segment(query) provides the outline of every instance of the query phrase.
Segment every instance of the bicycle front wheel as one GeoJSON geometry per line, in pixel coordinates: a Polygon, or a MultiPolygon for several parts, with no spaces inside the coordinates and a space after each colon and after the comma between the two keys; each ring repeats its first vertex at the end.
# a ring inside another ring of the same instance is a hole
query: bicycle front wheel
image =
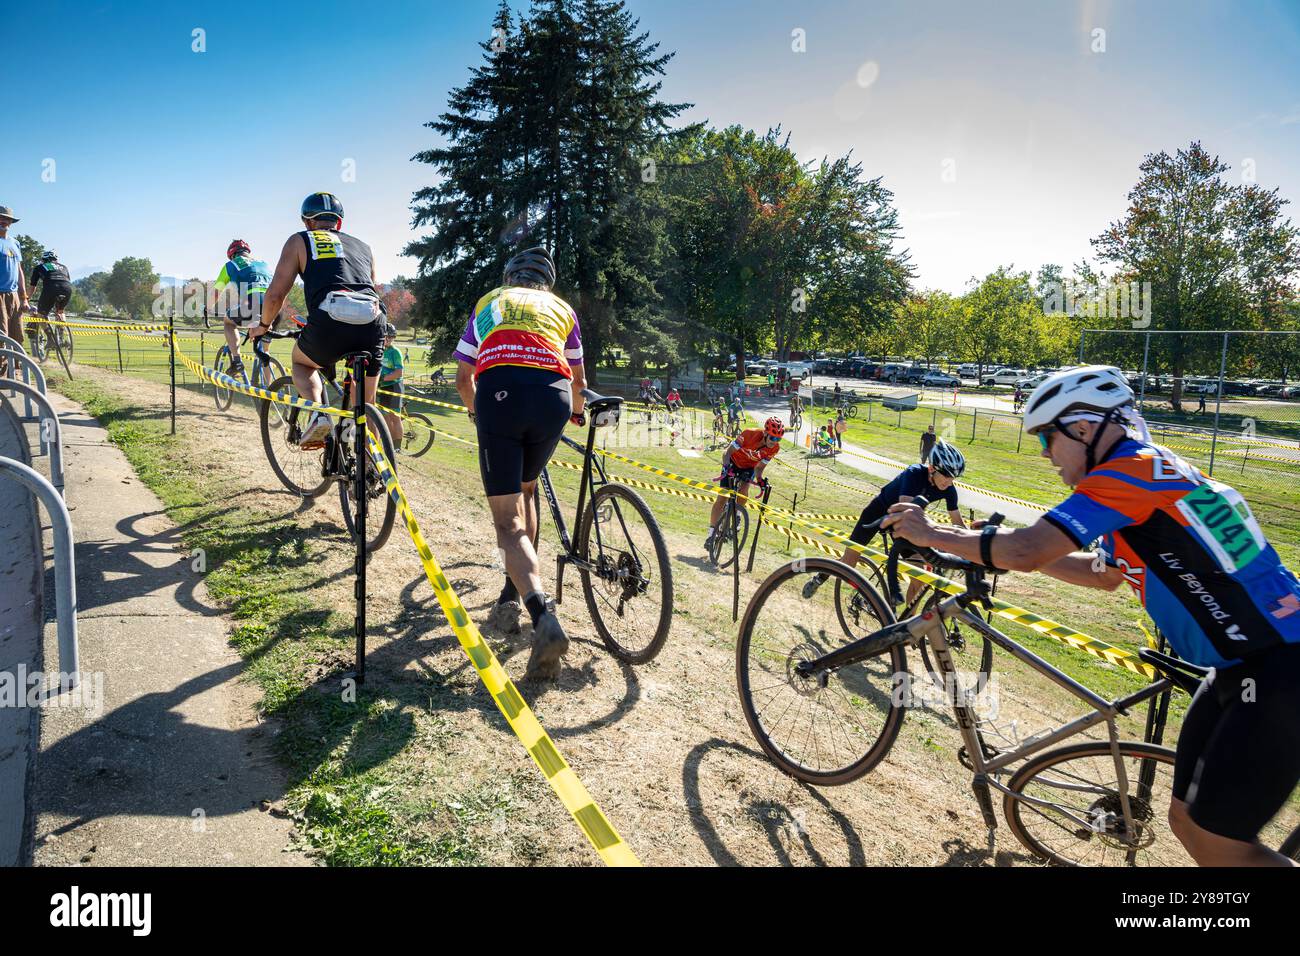
{"type": "MultiPolygon", "coordinates": [[[[397,509],[395,501],[388,495],[373,459],[367,454],[362,465],[365,469],[365,489],[367,509],[367,534],[366,551],[373,554],[387,542],[393,527],[397,509]]],[[[356,537],[357,505],[354,495],[354,479],[358,463],[352,460],[352,467],[344,469],[346,479],[338,482],[341,507],[345,526],[350,536],[356,537]]],[[[396,458],[393,444],[381,411],[375,406],[367,403],[365,412],[366,418],[382,448],[390,467],[396,471],[396,458]]],[[[341,449],[345,461],[351,461],[353,448],[341,449]]]]}
{"type": "Polygon", "coordinates": [[[863,776],[887,754],[898,734],[905,713],[904,698],[898,691],[908,675],[904,647],[897,644],[860,662],[808,674],[798,671],[799,664],[815,660],[895,622],[892,610],[857,571],[840,562],[821,558],[802,558],[778,568],[761,585],[750,600],[741,623],[736,652],[737,680],[742,707],[748,726],[766,755],[785,773],[809,783],[826,786],[846,784],[863,776]],[[834,586],[810,584],[819,572],[833,579],[844,589],[864,595],[862,628],[850,633],[839,623],[834,586]]]}
{"type": "Polygon", "coordinates": [[[1194,862],[1167,824],[1167,813],[1172,794],[1175,752],[1167,747],[1122,740],[1118,745],[1126,786],[1120,784],[1116,761],[1107,741],[1090,741],[1042,753],[1026,762],[1009,781],[1003,811],[1015,837],[1043,861],[1066,866],[1192,866],[1194,862]],[[1140,788],[1144,768],[1152,777],[1151,787],[1140,788]],[[1122,797],[1127,792],[1127,812],[1122,797]]]}
{"type": "Polygon", "coordinates": [[[747,509],[738,502],[728,503],[719,524],[719,529],[715,534],[710,556],[719,569],[729,568],[733,562],[738,560],[746,542],[749,528],[749,518],[747,509]]]}
{"type": "Polygon", "coordinates": [[[846,410],[846,414],[848,418],[856,418],[858,414],[858,409],[856,405],[849,405],[846,410]]]}
{"type": "Polygon", "coordinates": [[[597,489],[583,518],[578,538],[581,555],[595,567],[579,570],[587,607],[600,638],[615,657],[630,664],[646,663],[655,657],[665,644],[670,628],[673,605],[671,567],[663,535],[649,506],[638,493],[622,485],[608,484],[597,489]]]}
{"type": "MultiPolygon", "coordinates": [[[[234,394],[232,390],[220,384],[213,382],[215,407],[220,411],[226,411],[232,404],[234,394]]],[[[229,376],[232,363],[230,351],[227,346],[223,346],[217,353],[212,366],[216,372],[229,376]]]]}
{"type": "Polygon", "coordinates": [[[46,333],[43,327],[37,327],[31,330],[29,337],[32,347],[32,353],[39,363],[43,363],[46,359],[48,354],[47,349],[47,340],[46,333]]]}
{"type": "Polygon", "coordinates": [[[65,364],[73,361],[74,339],[72,329],[64,327],[58,327],[58,340],[61,347],[65,364]]]}
{"type": "Polygon", "coordinates": [[[435,439],[432,423],[428,416],[422,413],[412,412],[406,414],[402,423],[403,427],[403,434],[402,447],[405,454],[411,457],[419,457],[425,454],[431,447],[435,439]]]}
{"type": "MultiPolygon", "coordinates": [[[[257,362],[257,380],[255,384],[268,390],[272,390],[272,384],[278,380],[286,377],[283,367],[278,360],[271,358],[268,362],[257,362]]],[[[260,405],[270,405],[270,423],[276,427],[282,427],[287,424],[291,407],[260,399],[256,399],[260,405]]]]}
{"type": "MultiPolygon", "coordinates": [[[[258,409],[259,423],[264,450],[274,473],[288,490],[305,498],[314,498],[324,492],[331,479],[324,474],[325,449],[305,450],[299,447],[299,440],[311,413],[303,408],[277,405],[263,401],[258,409]],[[284,425],[280,424],[282,414],[284,425]]],[[[268,387],[272,391],[296,394],[291,376],[283,376],[272,381],[268,387]]]]}

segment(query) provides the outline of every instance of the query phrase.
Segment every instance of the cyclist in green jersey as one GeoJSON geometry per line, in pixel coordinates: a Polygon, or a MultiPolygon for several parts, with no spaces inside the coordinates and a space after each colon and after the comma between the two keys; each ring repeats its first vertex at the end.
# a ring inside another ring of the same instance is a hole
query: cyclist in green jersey
{"type": "Polygon", "coordinates": [[[216,310],[225,296],[227,307],[223,320],[223,330],[232,358],[229,374],[236,375],[243,370],[237,334],[237,328],[253,329],[261,320],[263,298],[272,278],[270,267],[264,261],[253,258],[248,244],[243,239],[235,239],[228,246],[226,259],[212,287],[209,304],[216,310]]]}
{"type": "Polygon", "coordinates": [[[403,382],[404,364],[402,352],[394,346],[397,329],[390,323],[385,323],[384,334],[384,348],[380,379],[380,391],[378,395],[378,404],[384,411],[384,416],[396,449],[400,448],[403,436],[401,413],[403,403],[404,387],[403,382]]]}

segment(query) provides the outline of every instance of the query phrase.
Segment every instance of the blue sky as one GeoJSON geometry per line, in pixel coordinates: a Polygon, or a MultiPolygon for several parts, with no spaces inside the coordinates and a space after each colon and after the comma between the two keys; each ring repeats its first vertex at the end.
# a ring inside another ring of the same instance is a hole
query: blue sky
{"type": "MultiPolygon", "coordinates": [[[[1240,175],[1252,166],[1256,181],[1300,202],[1300,1],[1202,2],[1072,0],[781,2],[774,0],[635,0],[628,5],[663,49],[677,51],[664,82],[664,98],[695,103],[684,119],[787,129],[802,159],[852,152],[894,192],[920,285],[959,291],[967,279],[1006,263],[1031,269],[1046,261],[1071,263],[1091,254],[1088,241],[1122,213],[1142,155],[1200,139],[1240,175]],[[791,50],[795,29],[805,31],[806,52],[791,50]],[[1105,30],[1105,52],[1093,52],[1096,29],[1105,30]]],[[[0,12],[11,119],[0,155],[0,204],[13,206],[24,220],[16,227],[54,248],[77,274],[127,255],[146,255],[163,274],[214,276],[230,238],[245,238],[268,260],[295,228],[301,196],[318,188],[337,192],[348,209],[347,228],[375,247],[381,280],[416,268],[398,253],[410,238],[410,195],[429,181],[430,169],[408,159],[435,139],[422,124],[442,111],[448,91],[464,81],[488,33],[495,2],[395,3],[104,3],[45,0],[37,23],[30,8],[8,2],[0,12]],[[206,30],[206,53],[192,52],[194,28],[206,30]],[[342,179],[347,160],[355,163],[355,182],[342,179]]]]}

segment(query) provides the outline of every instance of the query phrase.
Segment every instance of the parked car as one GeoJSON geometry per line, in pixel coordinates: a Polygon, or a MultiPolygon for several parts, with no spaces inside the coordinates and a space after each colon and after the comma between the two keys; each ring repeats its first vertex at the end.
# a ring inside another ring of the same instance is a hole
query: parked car
{"type": "Polygon", "coordinates": [[[973,363],[967,363],[959,366],[955,373],[962,379],[976,379],[979,372],[979,366],[973,363]]]}
{"type": "Polygon", "coordinates": [[[986,386],[1001,385],[1014,386],[1016,382],[1027,377],[1027,370],[1007,367],[999,369],[991,374],[985,375],[980,384],[986,386]]]}
{"type": "Polygon", "coordinates": [[[946,388],[952,388],[960,385],[960,378],[955,375],[937,370],[930,370],[923,376],[921,384],[928,386],[946,388]]]}
{"type": "Polygon", "coordinates": [[[1295,399],[1300,398],[1300,385],[1291,385],[1280,388],[1276,397],[1283,399],[1295,399]]]}
{"type": "Polygon", "coordinates": [[[894,382],[899,382],[907,367],[896,363],[887,363],[881,368],[879,377],[881,381],[894,382]]]}
{"type": "Polygon", "coordinates": [[[1047,372],[1042,372],[1019,379],[1015,384],[1019,389],[1031,390],[1035,388],[1045,380],[1051,373],[1047,372]]]}
{"type": "Polygon", "coordinates": [[[1238,381],[1224,381],[1223,386],[1225,395],[1254,395],[1258,392],[1256,387],[1253,383],[1238,381]]]}

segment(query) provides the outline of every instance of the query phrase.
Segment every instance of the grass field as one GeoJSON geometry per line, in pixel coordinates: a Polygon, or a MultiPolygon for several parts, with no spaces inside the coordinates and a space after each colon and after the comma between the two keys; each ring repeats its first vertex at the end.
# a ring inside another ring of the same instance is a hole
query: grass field
{"type": "MultiPolygon", "coordinates": [[[[156,338],[123,355],[123,370],[151,385],[91,372],[58,386],[102,419],[144,480],[162,497],[190,547],[204,547],[214,568],[207,586],[234,616],[234,639],[264,697],[264,711],[285,724],[279,746],[294,783],[286,799],[303,839],[328,863],[580,863],[593,858],[512,739],[446,629],[399,528],[372,565],[373,684],[349,707],[330,688],[350,659],[351,617],[347,552],[330,509],[288,508],[265,464],[245,398],[225,416],[212,416],[211,394],[180,371],[181,426],[175,439],[166,435],[165,349],[156,338]]],[[[703,561],[704,502],[643,490],[669,542],[677,581],[673,633],[661,660],[641,669],[618,668],[600,646],[578,645],[571,668],[553,692],[531,691],[533,707],[571,761],[600,783],[594,790],[613,821],[647,862],[783,862],[840,859],[847,819],[863,836],[899,832],[899,807],[949,806],[942,825],[920,812],[906,838],[868,838],[864,861],[904,864],[990,861],[975,851],[945,852],[952,841],[973,846],[982,830],[955,757],[950,718],[924,709],[910,714],[895,754],[861,786],[823,792],[794,787],[756,756],[735,704],[731,576],[720,575],[703,561]],[[817,854],[796,853],[771,820],[801,812],[817,854]],[[712,780],[701,767],[724,756],[723,765],[712,780]]],[[[402,481],[439,559],[475,617],[500,577],[485,557],[490,536],[472,446],[473,428],[461,411],[421,407],[443,433],[423,459],[399,459],[402,481]]],[[[1013,575],[1001,582],[998,596],[1127,650],[1141,645],[1143,612],[1124,592],[1085,591],[1036,575],[1013,575]]],[[[697,411],[678,432],[629,410],[620,429],[601,433],[603,446],[649,465],[702,481],[717,476],[720,452],[708,446],[709,415],[697,411]]],[[[807,460],[787,446],[771,471],[775,504],[804,511],[854,515],[879,485],[838,463],[807,460]]],[[[1047,504],[1061,492],[1052,469],[1025,449],[1017,454],[1013,430],[981,420],[974,440],[957,435],[972,460],[971,482],[1047,504]]],[[[1104,695],[1117,695],[1141,687],[1142,679],[1013,623],[997,625],[1073,677],[1104,695]]],[[[1008,698],[1028,727],[1076,713],[1078,706],[1017,664],[995,659],[1008,698]]],[[[848,440],[903,461],[914,457],[918,431],[934,413],[905,413],[903,426],[876,420],[855,423],[848,440]]],[[[766,574],[804,549],[765,526],[752,573],[740,576],[741,609],[766,574]]],[[[114,337],[78,338],[77,359],[118,371],[114,337]]],[[[556,490],[568,509],[576,496],[576,471],[553,467],[556,490]]],[[[662,486],[669,480],[612,462],[612,474],[662,486]]],[[[512,673],[523,665],[517,646],[492,640],[512,673]]],[[[580,628],[585,610],[575,594],[563,605],[569,626],[580,628]]],[[[1175,695],[1167,740],[1175,738],[1187,700],[1175,695]]],[[[554,529],[543,518],[543,552],[555,554],[554,529]]],[[[578,456],[563,446],[556,459],[576,463],[578,456]]],[[[1140,713],[1123,730],[1141,735],[1140,713]]],[[[211,361],[211,335],[201,351],[211,361]]]]}

